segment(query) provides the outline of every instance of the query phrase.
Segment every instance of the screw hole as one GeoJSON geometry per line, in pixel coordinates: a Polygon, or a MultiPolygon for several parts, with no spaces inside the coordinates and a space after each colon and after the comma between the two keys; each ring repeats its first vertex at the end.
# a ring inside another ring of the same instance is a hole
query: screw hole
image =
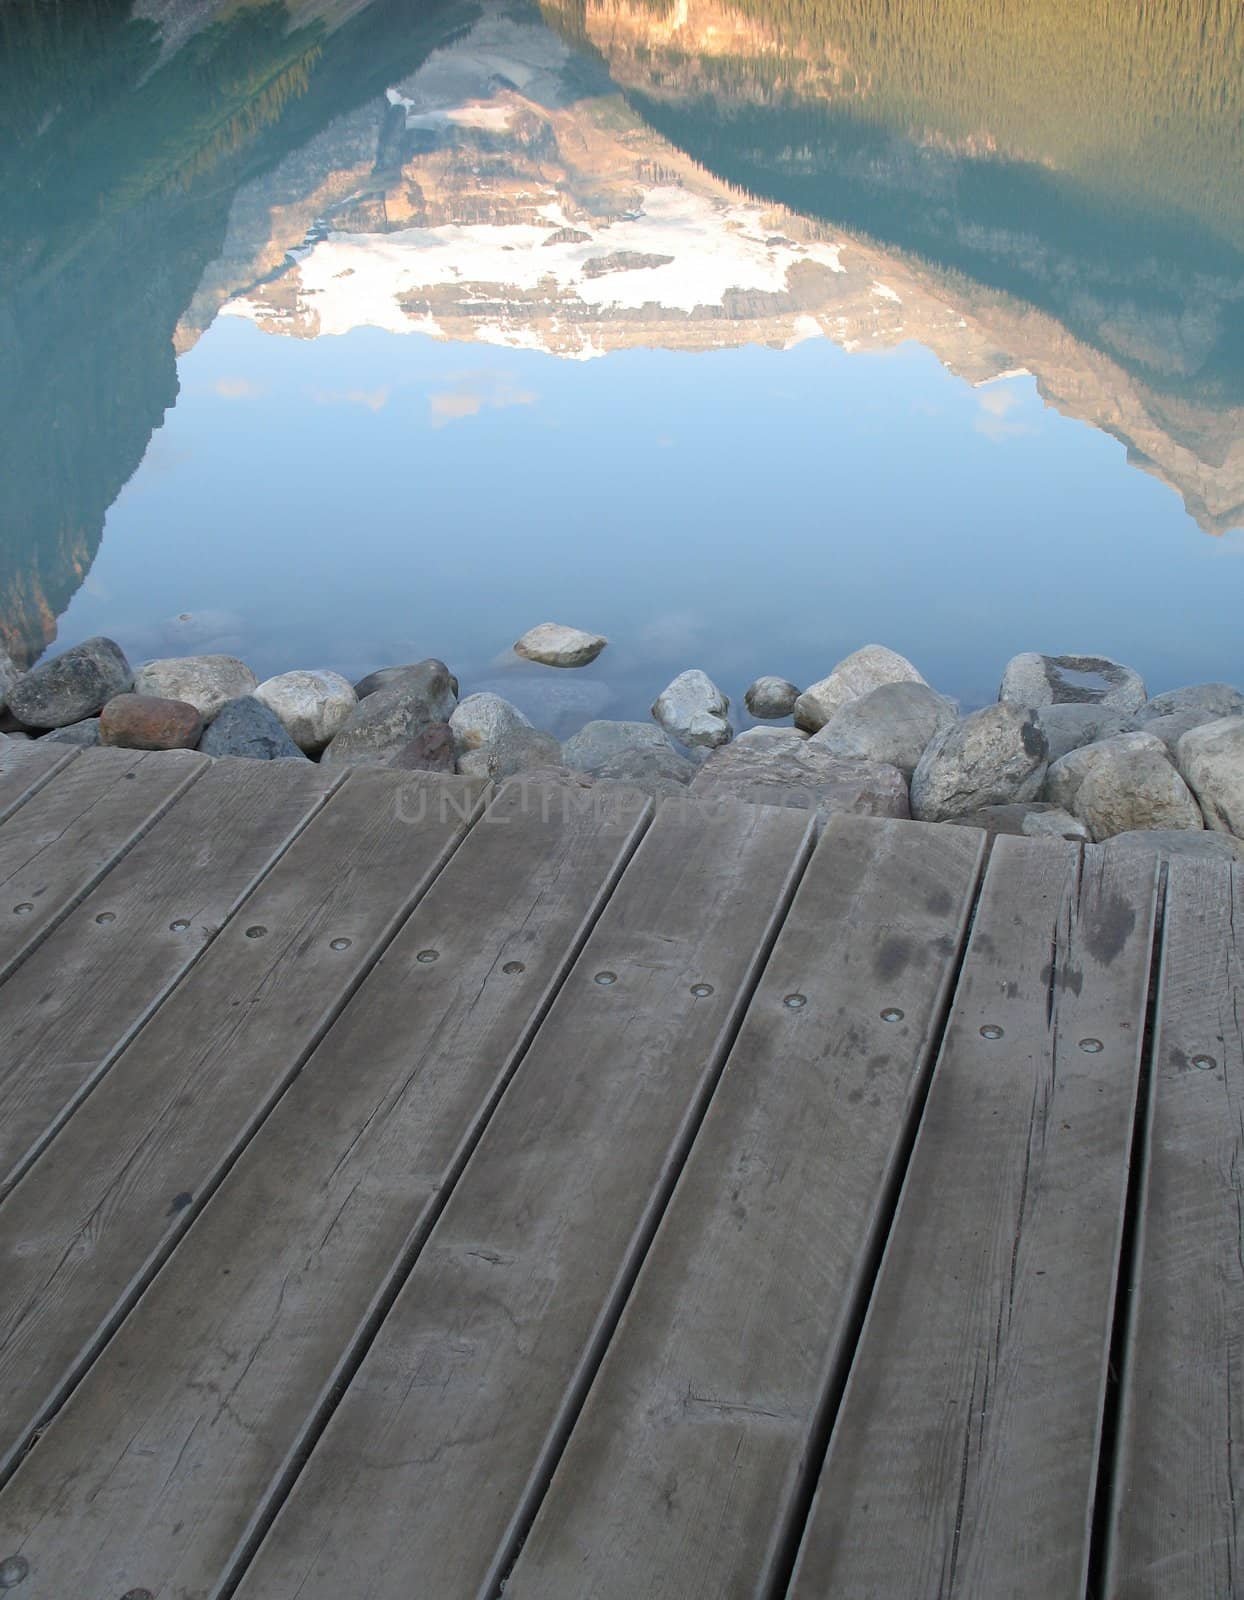
{"type": "Polygon", "coordinates": [[[880,1014],[881,1020],[888,1023],[894,1023],[903,1020],[905,1013],[899,1008],[890,1007],[882,1010],[880,1014]]]}
{"type": "Polygon", "coordinates": [[[266,927],[259,925],[255,925],[245,929],[245,936],[250,939],[259,939],[264,937],[267,931],[266,927]]]}
{"type": "Polygon", "coordinates": [[[509,961],[503,965],[502,972],[508,975],[514,975],[521,974],[525,969],[525,964],[518,961],[509,961]]]}
{"type": "Polygon", "coordinates": [[[97,924],[102,925],[110,924],[116,920],[116,913],[108,912],[103,912],[96,916],[95,920],[97,924]]]}
{"type": "Polygon", "coordinates": [[[335,951],[343,951],[350,948],[352,942],[349,938],[343,937],[335,938],[330,941],[330,948],[335,951]]]}
{"type": "Polygon", "coordinates": [[[981,1027],[980,1034],[983,1038],[992,1041],[998,1040],[1004,1036],[1004,1030],[1000,1027],[996,1025],[986,1025],[981,1027]]]}
{"type": "Polygon", "coordinates": [[[21,915],[27,915],[34,911],[34,904],[30,902],[21,902],[13,907],[14,914],[21,915]]]}
{"type": "Polygon", "coordinates": [[[0,1588],[7,1589],[15,1588],[25,1580],[29,1573],[29,1564],[25,1557],[19,1556],[11,1556],[0,1563],[0,1588]]]}
{"type": "Polygon", "coordinates": [[[1086,1038],[1079,1041],[1079,1049],[1085,1053],[1092,1054],[1101,1053],[1104,1047],[1102,1041],[1095,1038],[1086,1038]]]}
{"type": "Polygon", "coordinates": [[[189,926],[189,921],[182,919],[176,919],[170,925],[170,930],[176,932],[186,931],[189,926]]]}
{"type": "Polygon", "coordinates": [[[1207,1055],[1197,1055],[1192,1058],[1192,1065],[1199,1070],[1211,1070],[1216,1067],[1217,1063],[1214,1057],[1207,1055]]]}
{"type": "Polygon", "coordinates": [[[804,1007],[807,1003],[806,996],[800,993],[793,993],[785,996],[783,1002],[784,1006],[790,1009],[799,1009],[804,1007]]]}
{"type": "Polygon", "coordinates": [[[707,997],[715,991],[712,985],[705,983],[696,983],[691,986],[690,992],[697,997],[707,997]]]}
{"type": "Polygon", "coordinates": [[[438,960],[439,956],[439,952],[433,949],[426,949],[418,952],[416,957],[417,961],[423,964],[431,964],[438,960]]]}
{"type": "Polygon", "coordinates": [[[610,971],[601,971],[595,975],[595,983],[602,986],[608,986],[614,984],[617,980],[617,975],[610,971]]]}

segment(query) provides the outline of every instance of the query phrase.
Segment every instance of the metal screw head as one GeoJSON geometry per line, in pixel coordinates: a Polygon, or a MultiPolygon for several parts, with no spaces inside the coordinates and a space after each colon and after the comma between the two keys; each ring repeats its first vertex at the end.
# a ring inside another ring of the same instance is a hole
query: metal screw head
{"type": "Polygon", "coordinates": [[[264,937],[267,931],[266,927],[259,925],[254,925],[245,929],[245,936],[249,939],[259,939],[264,937]]]}
{"type": "Polygon", "coordinates": [[[29,1574],[29,1563],[23,1556],[15,1555],[7,1558],[0,1563],[0,1589],[11,1589],[20,1585],[29,1574]]]}
{"type": "Polygon", "coordinates": [[[1086,1038],[1079,1041],[1079,1047],[1081,1051],[1091,1054],[1101,1053],[1104,1047],[1101,1040],[1094,1038],[1086,1038]]]}
{"type": "Polygon", "coordinates": [[[184,919],[176,919],[170,925],[170,930],[176,932],[181,932],[187,930],[189,926],[189,922],[184,919]]]}
{"type": "Polygon", "coordinates": [[[525,971],[525,964],[519,961],[509,961],[504,964],[502,968],[503,973],[510,975],[516,975],[525,971]]]}
{"type": "Polygon", "coordinates": [[[104,925],[109,924],[115,921],[116,917],[115,913],[109,912],[102,912],[96,916],[95,920],[97,924],[104,925]]]}
{"type": "Polygon", "coordinates": [[[711,995],[714,991],[713,986],[706,983],[696,983],[691,986],[690,991],[695,997],[705,997],[711,995]]]}
{"type": "Polygon", "coordinates": [[[439,952],[433,949],[426,949],[418,952],[416,957],[417,961],[423,964],[430,964],[435,962],[439,956],[439,952]]]}
{"type": "Polygon", "coordinates": [[[784,1006],[790,1009],[799,1009],[805,1006],[807,1002],[806,996],[800,993],[792,993],[785,996],[783,1002],[784,1006]]]}
{"type": "Polygon", "coordinates": [[[1004,1030],[998,1025],[985,1025],[980,1028],[980,1035],[987,1040],[993,1041],[1004,1037],[1004,1030]]]}
{"type": "Polygon", "coordinates": [[[128,1591],[121,1598],[121,1600],[154,1600],[153,1592],[147,1589],[140,1588],[128,1591]]]}
{"type": "Polygon", "coordinates": [[[1191,1065],[1199,1070],[1211,1070],[1216,1067],[1217,1063],[1215,1059],[1211,1056],[1202,1054],[1191,1058],[1191,1065]]]}
{"type": "Polygon", "coordinates": [[[614,984],[617,980],[617,975],[610,971],[601,971],[596,974],[594,980],[596,984],[603,986],[608,986],[614,984]]]}
{"type": "Polygon", "coordinates": [[[14,914],[21,915],[25,915],[34,911],[34,905],[30,902],[21,902],[13,907],[14,914]]]}
{"type": "Polygon", "coordinates": [[[889,1007],[884,1009],[880,1013],[880,1017],[884,1022],[893,1023],[900,1021],[904,1018],[904,1011],[895,1007],[889,1007]]]}
{"type": "Polygon", "coordinates": [[[352,940],[346,937],[340,937],[330,940],[330,948],[335,951],[342,951],[347,949],[351,946],[352,940]]]}

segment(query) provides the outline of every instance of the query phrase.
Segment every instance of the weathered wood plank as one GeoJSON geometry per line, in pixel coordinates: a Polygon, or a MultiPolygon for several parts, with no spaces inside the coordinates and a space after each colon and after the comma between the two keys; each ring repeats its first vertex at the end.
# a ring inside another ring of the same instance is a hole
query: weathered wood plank
{"type": "Polygon", "coordinates": [[[811,842],[806,814],[775,808],[666,802],[565,985],[346,1396],[238,1591],[249,1600],[324,1600],[347,1592],[379,1600],[491,1594],[564,1439],[675,1176],[811,842]]]}
{"type": "Polygon", "coordinates": [[[116,1062],[101,1084],[0,1206],[0,1270],[6,1290],[0,1306],[0,1478],[5,1473],[185,1230],[234,1155],[244,1145],[463,836],[487,786],[470,780],[361,770],[329,800],[246,902],[244,917],[234,919],[116,1062]]]}
{"type": "Polygon", "coordinates": [[[20,806],[0,827],[0,982],[101,879],[111,866],[143,836],[210,764],[207,757],[188,751],[148,753],[116,749],[90,750],[62,769],[38,792],[37,803],[20,806]]]}
{"type": "Polygon", "coordinates": [[[792,1600],[938,1595],[1037,1600],[1083,1595],[1145,1016],[1156,893],[1154,858],[1085,851],[1081,873],[1073,846],[1007,838],[996,841],[968,954],[895,1220],[827,1455],[790,1590],[792,1600]]]}
{"type": "MultiPolygon", "coordinates": [[[[32,1596],[119,1595],[137,1587],[162,1596],[208,1595],[314,1430],[323,1407],[405,1271],[651,813],[648,801],[544,809],[511,784],[468,836],[93,1368],[0,1495],[0,1557],[13,1549],[29,1561],[32,1596]]],[[[163,1214],[174,1179],[170,1170],[151,1198],[163,1214]]]]}
{"type": "Polygon", "coordinates": [[[343,776],[308,763],[263,763],[239,760],[217,762],[13,974],[3,989],[5,1026],[0,1036],[0,1195],[17,1179],[225,922],[343,776]]]}
{"type": "Polygon", "coordinates": [[[1241,1552],[1244,1510],[1244,1389],[1240,1369],[1240,1343],[1244,1328],[1244,1256],[1241,1245],[1244,1174],[1244,944],[1235,914],[1244,901],[1244,869],[1224,863],[1171,858],[1151,1083],[1151,1107],[1138,1232],[1138,1261],[1123,1374],[1118,1454],[1103,1593],[1113,1600],[1223,1600],[1244,1592],[1241,1552]]]}
{"type": "Polygon", "coordinates": [[[45,744],[38,741],[6,740],[0,744],[0,822],[6,819],[62,770],[76,760],[79,750],[60,744],[45,744]]]}
{"type": "Polygon", "coordinates": [[[598,1377],[504,1593],[511,1600],[628,1600],[637,1595],[740,1597],[767,1593],[780,1559],[821,1413],[848,1357],[927,1080],[983,858],[985,837],[977,831],[840,816],[831,820],[788,916],[695,1145],[598,1377]]]}

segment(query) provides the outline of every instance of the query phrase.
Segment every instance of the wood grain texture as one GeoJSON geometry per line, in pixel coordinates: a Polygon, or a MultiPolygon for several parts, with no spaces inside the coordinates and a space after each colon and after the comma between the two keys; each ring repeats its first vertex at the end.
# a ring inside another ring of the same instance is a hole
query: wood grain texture
{"type": "Polygon", "coordinates": [[[1145,856],[1104,857],[1099,847],[1086,848],[1081,873],[1074,846],[1006,838],[996,841],[967,957],[900,1202],[817,1491],[790,1591],[793,1600],[971,1596],[976,1600],[1067,1600],[1084,1592],[1146,1004],[1156,893],[1156,862],[1145,856]]]}
{"type": "Polygon", "coordinates": [[[0,744],[0,823],[24,804],[58,773],[75,761],[80,753],[77,749],[60,744],[44,744],[38,741],[6,740],[0,744]]]}
{"type": "MultiPolygon", "coordinates": [[[[165,1600],[210,1594],[289,1473],[413,1255],[650,815],[650,802],[546,812],[512,785],[472,831],[214,1195],[139,1304],[0,1495],[0,1555],[17,1550],[30,1562],[30,1600],[147,1590],[165,1600]]],[[[171,1171],[158,1194],[165,1208],[171,1171]]]]}
{"type": "Polygon", "coordinates": [[[310,763],[217,762],[13,974],[3,988],[5,1028],[0,1036],[0,1194],[9,1189],[238,906],[342,778],[310,763]]]}
{"type": "Polygon", "coordinates": [[[361,1600],[460,1600],[493,1591],[565,1436],[718,1073],[743,1006],[807,855],[808,818],[779,808],[666,802],[569,977],[353,1383],[237,1593],[249,1600],[324,1600],[347,1593],[361,1600]]]}
{"type": "Polygon", "coordinates": [[[487,788],[471,780],[363,770],[334,794],[246,902],[245,916],[231,922],[0,1206],[0,1478],[4,1475],[192,1220],[225,1167],[247,1141],[462,837],[487,788]],[[430,797],[420,822],[405,820],[413,802],[430,797]]]}
{"type": "Polygon", "coordinates": [[[1170,861],[1151,1088],[1152,1096],[1122,1392],[1119,1440],[1104,1593],[1111,1600],[1221,1600],[1244,1593],[1241,1551],[1244,1509],[1244,1375],[1240,1360],[1244,1323],[1244,959],[1244,869],[1224,863],[1175,858],[1170,861]]]}
{"type": "Polygon", "coordinates": [[[0,981],[7,977],[18,964],[156,822],[209,765],[209,758],[190,751],[147,753],[114,749],[88,751],[59,771],[39,790],[36,802],[19,807],[0,827],[0,981]]]}
{"type": "Polygon", "coordinates": [[[636,1595],[725,1600],[766,1592],[805,1466],[817,1418],[850,1346],[907,1148],[910,1121],[921,1103],[980,870],[985,837],[977,831],[854,817],[832,817],[782,929],[687,1164],[585,1407],[506,1587],[506,1600],[632,1600],[636,1595]]]}

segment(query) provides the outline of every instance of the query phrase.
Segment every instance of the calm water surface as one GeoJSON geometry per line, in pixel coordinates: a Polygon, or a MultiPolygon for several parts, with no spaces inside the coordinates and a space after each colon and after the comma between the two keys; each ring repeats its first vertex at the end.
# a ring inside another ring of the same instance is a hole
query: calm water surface
{"type": "Polygon", "coordinates": [[[0,631],[24,659],[105,631],[137,658],[209,648],[240,653],[262,675],[302,664],[348,673],[436,653],[471,687],[498,687],[563,734],[590,716],[639,714],[674,671],[701,665],[735,697],[761,671],[809,682],[861,642],[888,642],[968,705],[993,697],[1003,661],[1020,648],[1105,651],[1141,668],[1153,688],[1244,674],[1238,622],[1244,561],[1244,33],[1216,0],[1084,7],[1066,1],[580,0],[209,6],[16,1],[0,15],[0,631]],[[545,618],[605,631],[614,642],[593,669],[569,675],[515,666],[508,643],[545,618]]]}

